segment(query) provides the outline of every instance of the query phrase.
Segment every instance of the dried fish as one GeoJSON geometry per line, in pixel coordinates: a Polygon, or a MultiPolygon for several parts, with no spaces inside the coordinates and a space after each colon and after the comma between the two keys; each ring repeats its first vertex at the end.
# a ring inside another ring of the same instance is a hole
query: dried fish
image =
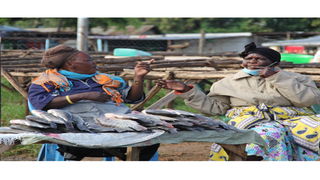
{"type": "Polygon", "coordinates": [[[191,127],[195,124],[189,122],[183,121],[175,121],[177,122],[173,122],[172,124],[174,127],[181,126],[191,127]]]}
{"type": "Polygon", "coordinates": [[[149,109],[141,111],[146,114],[160,115],[164,116],[175,117],[195,117],[195,114],[188,112],[180,110],[164,109],[149,109]]]}
{"type": "Polygon", "coordinates": [[[158,129],[163,130],[172,134],[176,133],[179,131],[175,128],[169,128],[162,126],[151,126],[153,127],[148,127],[149,130],[160,130],[158,129]]]}
{"type": "Polygon", "coordinates": [[[55,116],[45,111],[39,110],[32,110],[31,113],[36,116],[42,118],[46,119],[48,121],[58,124],[63,124],[64,126],[65,122],[62,118],[58,117],[55,116]]]}
{"type": "Polygon", "coordinates": [[[111,117],[113,116],[109,114],[111,113],[107,113],[103,116],[101,116],[97,118],[97,120],[101,125],[109,127],[113,127],[123,129],[129,131],[133,131],[131,130],[138,131],[146,131],[147,129],[146,127],[142,126],[138,123],[135,121],[122,119],[118,119],[114,117],[111,117]]]}
{"type": "Polygon", "coordinates": [[[219,128],[221,129],[230,130],[239,131],[239,129],[220,120],[216,120],[199,114],[196,114],[196,117],[200,122],[199,126],[200,125],[206,127],[208,127],[210,129],[215,129],[219,128]]]}
{"type": "Polygon", "coordinates": [[[47,129],[51,127],[48,125],[46,125],[35,122],[27,120],[19,119],[15,119],[13,120],[8,121],[11,123],[9,124],[16,125],[21,125],[33,127],[44,129],[47,129]]]}
{"type": "Polygon", "coordinates": [[[58,126],[54,123],[46,120],[46,119],[38,117],[38,116],[31,115],[27,115],[26,118],[26,120],[28,120],[40,123],[46,124],[50,126],[52,128],[56,129],[57,127],[58,126]]]}
{"type": "Polygon", "coordinates": [[[75,123],[77,128],[82,131],[89,132],[93,132],[89,129],[88,125],[90,125],[85,121],[84,121],[82,117],[78,115],[73,113],[72,115],[72,119],[73,123],[75,123]]]}
{"type": "Polygon", "coordinates": [[[47,111],[49,113],[64,120],[65,124],[66,129],[67,127],[67,130],[72,131],[74,130],[72,115],[72,114],[66,111],[58,109],[51,109],[47,111]]]}
{"type": "Polygon", "coordinates": [[[40,130],[39,129],[28,126],[22,125],[10,125],[10,128],[19,130],[29,132],[39,132],[40,130]]]}
{"type": "Polygon", "coordinates": [[[148,115],[137,111],[134,111],[129,114],[126,115],[133,118],[133,119],[143,125],[148,126],[154,126],[159,125],[164,126],[168,128],[174,128],[173,125],[167,122],[160,119],[160,117],[152,115],[148,115]]]}
{"type": "Polygon", "coordinates": [[[16,129],[9,127],[0,127],[0,133],[3,134],[7,134],[5,133],[12,134],[12,133],[15,134],[24,133],[25,131],[17,129],[16,129]]]}

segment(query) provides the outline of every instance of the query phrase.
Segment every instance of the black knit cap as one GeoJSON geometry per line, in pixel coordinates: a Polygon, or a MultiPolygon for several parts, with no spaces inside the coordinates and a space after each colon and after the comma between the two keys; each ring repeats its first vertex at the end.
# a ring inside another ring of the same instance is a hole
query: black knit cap
{"type": "Polygon", "coordinates": [[[257,47],[255,43],[254,42],[248,43],[250,44],[245,45],[245,50],[238,55],[243,58],[244,58],[250,54],[255,53],[259,54],[265,57],[274,62],[280,62],[281,57],[280,53],[272,49],[263,47],[257,47]]]}

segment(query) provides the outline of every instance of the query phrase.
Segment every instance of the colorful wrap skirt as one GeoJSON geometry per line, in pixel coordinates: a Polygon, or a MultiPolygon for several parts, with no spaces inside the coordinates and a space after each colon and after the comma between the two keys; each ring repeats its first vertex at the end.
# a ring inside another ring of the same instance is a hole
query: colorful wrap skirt
{"type": "MultiPolygon", "coordinates": [[[[264,104],[257,105],[259,106],[241,107],[231,108],[225,115],[230,119],[228,123],[240,129],[251,129],[255,131],[264,139],[268,146],[266,153],[260,146],[253,144],[247,144],[246,151],[248,156],[253,155],[263,157],[264,160],[283,161],[300,161],[319,160],[320,158],[319,148],[320,136],[320,118],[311,110],[307,108],[285,107],[278,107],[268,106],[264,104]]],[[[210,151],[209,160],[228,160],[229,158],[227,154],[222,147],[216,144],[213,144],[210,151]]]]}

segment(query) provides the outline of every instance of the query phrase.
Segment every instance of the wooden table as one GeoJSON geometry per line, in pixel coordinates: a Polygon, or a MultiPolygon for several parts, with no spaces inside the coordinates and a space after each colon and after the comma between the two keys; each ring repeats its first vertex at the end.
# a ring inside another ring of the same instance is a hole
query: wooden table
{"type": "MultiPolygon", "coordinates": [[[[220,144],[218,144],[222,146],[229,156],[229,160],[232,161],[242,161],[246,160],[245,145],[246,144],[236,145],[220,144]]],[[[140,149],[139,147],[127,147],[127,161],[139,161],[139,157],[140,149]]],[[[16,145],[18,145],[19,144],[10,145],[6,145],[0,144],[0,154],[11,149],[12,148],[16,145]]],[[[47,142],[42,142],[45,143],[47,142]]]]}

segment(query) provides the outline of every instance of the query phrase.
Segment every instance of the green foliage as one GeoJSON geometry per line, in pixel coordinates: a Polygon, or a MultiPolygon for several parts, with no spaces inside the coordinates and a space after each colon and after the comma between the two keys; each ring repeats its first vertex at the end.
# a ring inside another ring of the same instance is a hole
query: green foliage
{"type": "MultiPolygon", "coordinates": [[[[1,126],[9,126],[9,121],[13,119],[24,119],[25,117],[25,109],[26,107],[24,98],[16,91],[12,92],[4,88],[1,88],[1,126]]],[[[20,160],[15,156],[18,156],[23,155],[22,159],[36,159],[37,153],[39,152],[41,145],[39,144],[35,144],[31,145],[19,145],[1,154],[1,159],[20,160]]],[[[6,85],[7,86],[12,87],[9,82],[5,79],[1,77],[1,83],[6,85]]]]}
{"type": "MultiPolygon", "coordinates": [[[[24,98],[16,91],[12,92],[4,88],[1,88],[1,125],[4,126],[8,126],[9,124],[9,120],[14,119],[20,119],[25,117],[25,109],[24,98]]],[[[2,83],[10,87],[12,87],[8,81],[7,81],[3,78],[1,78],[1,83],[2,83]]]]}
{"type": "MultiPolygon", "coordinates": [[[[174,18],[89,18],[90,27],[101,27],[106,29],[115,26],[120,30],[125,28],[126,26],[131,25],[137,27],[144,25],[155,25],[164,33],[198,33],[202,29],[206,32],[210,33],[219,32],[281,32],[294,31],[315,32],[320,31],[320,18],[178,18],[172,17],[174,18]]],[[[0,18],[0,24],[15,26],[23,28],[48,27],[67,27],[76,28],[77,24],[77,18],[0,18]]]]}

